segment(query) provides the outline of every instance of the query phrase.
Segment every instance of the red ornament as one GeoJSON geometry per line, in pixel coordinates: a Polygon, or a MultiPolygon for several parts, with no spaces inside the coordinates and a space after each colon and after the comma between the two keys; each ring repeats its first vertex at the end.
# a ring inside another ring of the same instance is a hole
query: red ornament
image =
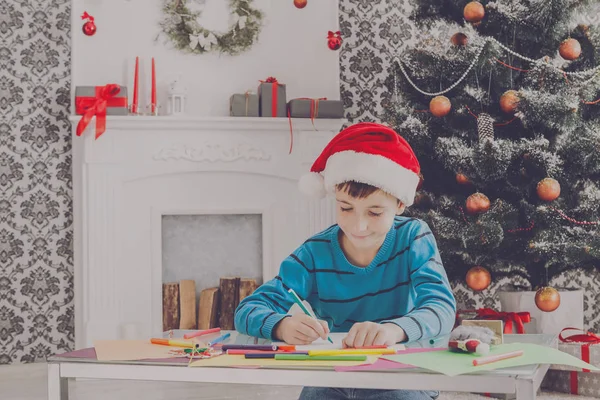
{"type": "Polygon", "coordinates": [[[480,3],[476,1],[472,1],[465,6],[463,12],[464,19],[469,22],[474,23],[478,23],[483,19],[485,15],[485,11],[484,6],[480,3]]]}
{"type": "Polygon", "coordinates": [[[538,197],[542,200],[547,201],[552,201],[559,197],[561,190],[559,182],[552,178],[545,178],[538,183],[536,188],[538,197]]]}
{"type": "Polygon", "coordinates": [[[483,194],[478,192],[471,195],[467,198],[466,203],[466,209],[469,214],[476,214],[483,213],[489,210],[490,206],[490,201],[488,197],[483,194]]]}
{"type": "Polygon", "coordinates": [[[454,34],[451,38],[451,43],[456,46],[466,46],[468,42],[468,37],[463,33],[459,32],[454,34]]]}
{"type": "Polygon", "coordinates": [[[85,35],[89,36],[93,36],[96,32],[96,26],[94,21],[94,17],[93,17],[86,12],[84,12],[81,18],[84,20],[87,19],[88,21],[84,23],[83,27],[82,25],[82,30],[85,35]]]}
{"type": "Polygon", "coordinates": [[[330,31],[328,32],[327,41],[328,47],[332,50],[337,50],[341,47],[343,40],[341,36],[341,32],[340,31],[332,32],[334,31],[330,31]]]}
{"type": "Polygon", "coordinates": [[[471,184],[471,182],[467,176],[461,173],[457,173],[456,176],[456,182],[461,185],[467,185],[471,184]]]}
{"type": "Polygon", "coordinates": [[[451,102],[447,97],[443,96],[436,96],[431,100],[429,105],[430,111],[434,116],[438,117],[442,117],[446,115],[450,112],[451,106],[451,102]]]}
{"type": "Polygon", "coordinates": [[[544,312],[551,312],[557,309],[560,305],[560,294],[555,288],[551,287],[542,287],[536,292],[535,299],[535,303],[538,308],[539,309],[544,312]]]}
{"type": "Polygon", "coordinates": [[[299,9],[305,8],[307,4],[307,0],[294,0],[294,6],[299,9]]]}
{"type": "Polygon", "coordinates": [[[559,53],[561,57],[567,60],[575,60],[580,56],[581,52],[581,45],[576,39],[570,38],[565,40],[560,44],[559,49],[559,53]]]}
{"type": "Polygon", "coordinates": [[[468,287],[475,291],[480,291],[486,289],[490,285],[491,281],[491,275],[489,271],[483,267],[479,266],[475,266],[468,271],[466,277],[466,282],[468,287]]]}

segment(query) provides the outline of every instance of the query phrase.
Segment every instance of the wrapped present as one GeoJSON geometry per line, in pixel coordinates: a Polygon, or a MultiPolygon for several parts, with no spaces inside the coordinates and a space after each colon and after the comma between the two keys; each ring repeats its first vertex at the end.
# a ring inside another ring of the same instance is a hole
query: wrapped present
{"type": "Polygon", "coordinates": [[[560,305],[554,312],[545,312],[540,310],[535,303],[535,291],[499,291],[498,294],[501,305],[502,312],[526,312],[530,313],[532,321],[529,325],[527,333],[538,334],[553,334],[558,335],[564,328],[571,327],[583,329],[584,320],[583,309],[583,290],[560,290],[560,305]]]}
{"type": "Polygon", "coordinates": [[[596,397],[600,397],[600,381],[598,374],[573,371],[548,370],[548,371],[542,383],[542,388],[548,391],[551,391],[596,397]]]}
{"type": "Polygon", "coordinates": [[[233,94],[230,99],[230,116],[247,117],[259,117],[259,98],[258,94],[252,93],[248,91],[243,94],[233,94]]]}
{"type": "Polygon", "coordinates": [[[77,86],[75,92],[75,113],[83,116],[77,125],[76,136],[81,136],[93,118],[96,117],[96,131],[95,135],[96,139],[103,134],[106,128],[106,115],[128,115],[128,107],[127,88],[116,84],[109,84],[104,86],[77,86]]]}
{"type": "Polygon", "coordinates": [[[342,102],[339,100],[328,100],[325,98],[296,98],[298,99],[293,99],[288,102],[288,116],[294,118],[310,118],[311,120],[317,118],[325,118],[336,119],[343,118],[344,111],[342,102]]]}
{"type": "Polygon", "coordinates": [[[493,320],[502,320],[504,325],[503,332],[506,334],[521,334],[525,333],[525,328],[524,324],[531,322],[530,312],[500,312],[487,308],[481,308],[476,310],[458,310],[456,314],[456,320],[457,324],[461,324],[459,321],[466,319],[493,320]]]}
{"type": "MultiPolygon", "coordinates": [[[[574,328],[565,328],[559,335],[559,340],[558,349],[595,366],[600,367],[600,336],[591,332],[587,332],[574,328]],[[566,333],[572,333],[569,335],[566,333]],[[572,334],[574,332],[577,334],[572,334]]],[[[583,369],[566,365],[553,365],[550,366],[551,369],[567,371],[590,372],[588,369],[583,369]]]]}
{"type": "Polygon", "coordinates": [[[278,82],[276,78],[270,77],[263,81],[259,81],[261,82],[258,89],[259,103],[259,111],[261,117],[285,117],[286,115],[287,102],[286,97],[286,85],[278,82]]]}

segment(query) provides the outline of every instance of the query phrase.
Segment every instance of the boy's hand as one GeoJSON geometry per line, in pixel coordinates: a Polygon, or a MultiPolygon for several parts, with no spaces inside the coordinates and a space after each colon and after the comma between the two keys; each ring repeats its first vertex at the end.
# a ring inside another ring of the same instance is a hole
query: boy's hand
{"type": "Polygon", "coordinates": [[[326,340],[329,333],[329,328],[327,322],[313,318],[304,314],[298,314],[283,319],[275,326],[274,335],[276,338],[290,344],[302,345],[309,344],[319,338],[326,340]]]}
{"type": "Polygon", "coordinates": [[[402,328],[394,324],[390,323],[381,324],[370,322],[360,322],[353,325],[348,334],[343,340],[344,347],[359,347],[377,345],[393,345],[406,339],[406,335],[402,328]]]}

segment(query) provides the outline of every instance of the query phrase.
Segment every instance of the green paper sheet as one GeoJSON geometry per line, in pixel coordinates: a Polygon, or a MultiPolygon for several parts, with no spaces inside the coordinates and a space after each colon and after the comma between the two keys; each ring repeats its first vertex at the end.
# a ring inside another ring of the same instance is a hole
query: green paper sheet
{"type": "Polygon", "coordinates": [[[493,346],[489,354],[499,354],[523,349],[524,355],[479,366],[473,366],[472,361],[480,356],[467,353],[458,353],[447,351],[439,351],[407,354],[385,355],[381,358],[401,363],[407,364],[452,376],[490,370],[534,364],[553,364],[568,365],[581,368],[586,368],[593,371],[600,371],[600,369],[568,354],[549,347],[525,343],[513,343],[493,346]]]}

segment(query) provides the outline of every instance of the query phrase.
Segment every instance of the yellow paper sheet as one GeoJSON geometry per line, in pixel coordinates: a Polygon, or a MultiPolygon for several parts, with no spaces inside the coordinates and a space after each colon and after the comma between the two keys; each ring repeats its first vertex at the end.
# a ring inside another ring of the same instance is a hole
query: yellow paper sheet
{"type": "Polygon", "coordinates": [[[149,340],[99,340],[94,342],[96,354],[99,361],[122,361],[148,359],[167,358],[175,357],[168,351],[179,348],[170,346],[156,345],[149,342],[149,340]]]}
{"type": "Polygon", "coordinates": [[[372,364],[378,358],[375,356],[367,356],[367,361],[309,361],[287,360],[263,359],[247,359],[242,355],[222,355],[212,358],[199,360],[192,363],[190,367],[233,367],[242,366],[251,367],[256,366],[295,367],[323,367],[346,366],[353,366],[365,364],[372,364]]]}

